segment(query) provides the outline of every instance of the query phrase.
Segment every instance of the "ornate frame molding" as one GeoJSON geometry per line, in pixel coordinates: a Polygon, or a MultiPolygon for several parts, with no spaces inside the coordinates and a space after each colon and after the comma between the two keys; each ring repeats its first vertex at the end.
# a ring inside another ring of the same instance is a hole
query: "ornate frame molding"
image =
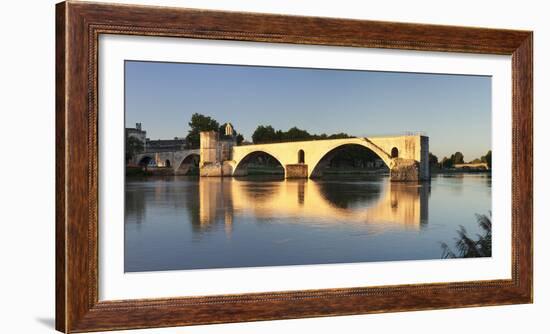
{"type": "Polygon", "coordinates": [[[65,332],[77,332],[309,317],[525,303],[532,303],[533,257],[532,252],[532,218],[533,142],[532,138],[533,86],[533,32],[522,31],[324,18],[245,13],[66,1],[56,6],[56,309],[56,329],[65,332]],[[512,165],[512,280],[500,280],[315,290],[194,297],[114,301],[98,301],[97,215],[98,211],[97,156],[97,101],[98,39],[100,34],[116,34],[322,45],[512,55],[513,160],[512,165]]]}

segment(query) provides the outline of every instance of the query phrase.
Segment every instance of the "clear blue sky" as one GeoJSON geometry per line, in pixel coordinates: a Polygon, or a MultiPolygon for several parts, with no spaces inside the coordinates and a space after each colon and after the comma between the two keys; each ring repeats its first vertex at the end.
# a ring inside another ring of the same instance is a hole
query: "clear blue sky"
{"type": "Polygon", "coordinates": [[[125,71],[126,127],[132,127],[140,121],[150,139],[168,139],[186,136],[189,129],[188,124],[192,113],[201,113],[215,118],[221,124],[229,121],[249,141],[257,125],[271,125],[276,129],[286,130],[294,125],[315,134],[344,132],[356,136],[368,136],[401,134],[405,131],[424,131],[430,138],[430,150],[440,159],[457,151],[462,151],[467,161],[485,154],[491,147],[491,78],[486,76],[476,76],[337,70],[221,65],[126,61],[125,71]]]}

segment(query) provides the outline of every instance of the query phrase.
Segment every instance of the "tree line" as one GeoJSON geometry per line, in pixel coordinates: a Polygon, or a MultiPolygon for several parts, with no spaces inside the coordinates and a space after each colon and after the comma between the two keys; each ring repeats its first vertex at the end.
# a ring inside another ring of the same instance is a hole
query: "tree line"
{"type": "Polygon", "coordinates": [[[259,125],[252,135],[252,140],[254,144],[264,144],[269,143],[284,142],[308,140],[331,139],[350,138],[351,136],[345,133],[339,133],[328,135],[324,133],[320,134],[311,134],[307,131],[296,127],[291,128],[286,131],[280,130],[275,130],[271,125],[259,125]]]}
{"type": "MultiPolygon", "coordinates": [[[[463,164],[465,163],[464,159],[464,155],[460,152],[456,152],[449,157],[443,157],[440,162],[436,156],[430,152],[429,155],[429,163],[431,167],[443,168],[448,169],[452,167],[457,164],[463,164]]],[[[490,149],[486,154],[469,162],[470,163],[486,163],[490,169],[492,166],[492,152],[490,149]]]]}
{"type": "MultiPolygon", "coordinates": [[[[257,144],[306,140],[327,139],[331,139],[350,138],[351,136],[345,133],[339,133],[327,135],[326,133],[318,134],[311,134],[306,130],[301,129],[297,127],[292,127],[286,131],[280,130],[276,130],[270,125],[258,125],[252,135],[252,143],[257,144]]],[[[225,123],[221,125],[218,121],[209,116],[203,115],[195,112],[191,117],[191,119],[188,124],[190,129],[186,137],[189,148],[197,148],[200,144],[200,131],[218,131],[223,138],[225,123]]],[[[244,138],[241,134],[236,133],[238,145],[243,142],[244,138]]]]}

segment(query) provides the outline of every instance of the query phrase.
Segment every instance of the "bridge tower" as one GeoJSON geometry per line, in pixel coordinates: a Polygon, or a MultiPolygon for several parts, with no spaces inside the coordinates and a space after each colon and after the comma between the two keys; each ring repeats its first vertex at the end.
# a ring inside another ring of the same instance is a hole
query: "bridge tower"
{"type": "Polygon", "coordinates": [[[233,167],[231,163],[233,148],[236,144],[236,138],[235,138],[232,126],[228,123],[225,128],[225,135],[221,139],[219,133],[215,131],[204,131],[200,132],[200,162],[199,164],[200,176],[213,176],[217,177],[232,176],[233,172],[233,167]]]}
{"type": "Polygon", "coordinates": [[[393,181],[425,181],[430,179],[429,158],[429,137],[421,135],[415,135],[411,136],[404,136],[399,139],[400,143],[394,144],[395,139],[385,139],[380,140],[381,144],[386,146],[385,150],[391,150],[390,153],[392,160],[390,164],[390,179],[393,181]],[[399,156],[393,156],[393,148],[399,152],[399,156]],[[395,145],[392,149],[389,148],[395,145]]]}
{"type": "Polygon", "coordinates": [[[214,131],[200,131],[200,160],[199,167],[202,168],[202,167],[217,163],[219,162],[218,149],[218,133],[214,131]]]}

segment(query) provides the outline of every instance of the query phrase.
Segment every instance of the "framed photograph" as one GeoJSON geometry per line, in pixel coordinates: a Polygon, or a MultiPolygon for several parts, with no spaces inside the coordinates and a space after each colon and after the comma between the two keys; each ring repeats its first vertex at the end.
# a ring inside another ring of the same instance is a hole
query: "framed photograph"
{"type": "Polygon", "coordinates": [[[342,315],[527,303],[532,303],[532,162],[533,44],[531,31],[507,30],[124,5],[66,1],[56,6],[56,328],[64,333],[342,315]]]}

